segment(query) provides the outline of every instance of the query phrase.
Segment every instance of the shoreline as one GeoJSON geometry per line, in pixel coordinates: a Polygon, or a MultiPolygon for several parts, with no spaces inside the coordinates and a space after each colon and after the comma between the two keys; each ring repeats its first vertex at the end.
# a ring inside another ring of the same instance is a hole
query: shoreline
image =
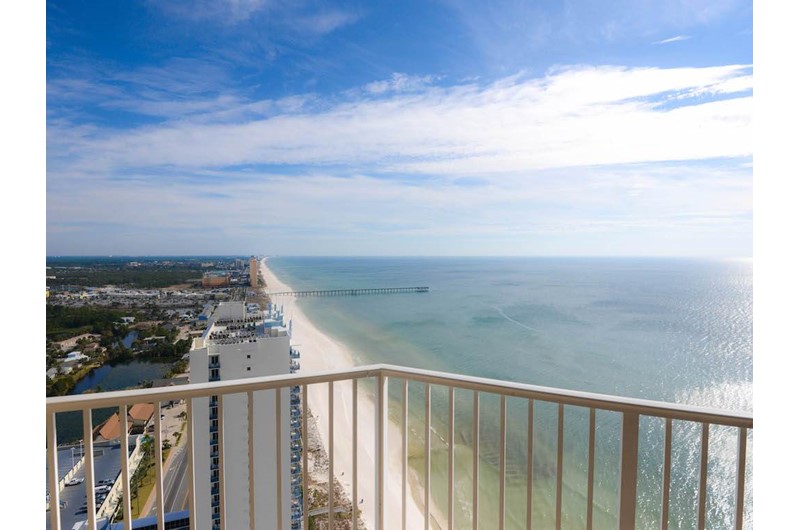
{"type": "MultiPolygon", "coordinates": [[[[355,366],[354,357],[345,345],[334,340],[317,328],[302,311],[292,297],[283,297],[279,300],[272,300],[273,304],[283,305],[286,317],[293,321],[292,344],[297,346],[300,353],[300,375],[328,370],[349,368],[355,366]]],[[[375,424],[373,394],[372,390],[366,390],[363,383],[359,386],[358,399],[358,498],[364,502],[358,505],[367,528],[374,529],[375,513],[374,491],[375,479],[374,472],[375,424]]],[[[334,444],[333,460],[334,464],[334,475],[341,484],[349,499],[352,493],[352,386],[348,384],[335,384],[333,393],[334,401],[334,437],[341,442],[334,444]]],[[[327,454],[331,454],[328,445],[328,385],[317,385],[308,386],[309,409],[317,422],[322,444],[327,454]]],[[[424,526],[423,510],[419,504],[424,494],[409,463],[408,469],[409,481],[406,485],[407,507],[407,524],[411,528],[424,526]]],[[[398,480],[386,480],[384,492],[384,521],[400,520],[402,513],[402,488],[398,480]]],[[[259,269],[269,290],[292,291],[291,287],[282,281],[268,268],[266,258],[259,262],[259,269]]],[[[400,448],[387,444],[387,477],[400,477],[402,458],[400,448]]],[[[400,426],[387,417],[388,440],[399,440],[401,436],[400,426]]],[[[431,507],[431,527],[441,526],[434,515],[436,509],[431,507]]]]}

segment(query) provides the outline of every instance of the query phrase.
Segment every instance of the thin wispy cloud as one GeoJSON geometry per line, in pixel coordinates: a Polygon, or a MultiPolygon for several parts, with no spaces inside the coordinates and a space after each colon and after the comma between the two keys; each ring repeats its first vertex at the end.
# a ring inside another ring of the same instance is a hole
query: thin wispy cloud
{"type": "Polygon", "coordinates": [[[173,0],[167,2],[157,0],[149,2],[153,8],[161,11],[170,16],[183,19],[212,21],[228,24],[242,22],[262,11],[276,6],[280,2],[269,0],[173,0]]]}
{"type": "Polygon", "coordinates": [[[377,95],[384,94],[388,92],[402,92],[417,91],[427,87],[433,82],[433,76],[414,76],[396,72],[392,74],[390,79],[371,82],[364,86],[364,90],[368,93],[377,95]]]}
{"type": "Polygon", "coordinates": [[[691,38],[690,36],[683,35],[679,35],[672,37],[655,42],[652,44],[656,44],[658,45],[671,43],[689,40],[691,38]]]}

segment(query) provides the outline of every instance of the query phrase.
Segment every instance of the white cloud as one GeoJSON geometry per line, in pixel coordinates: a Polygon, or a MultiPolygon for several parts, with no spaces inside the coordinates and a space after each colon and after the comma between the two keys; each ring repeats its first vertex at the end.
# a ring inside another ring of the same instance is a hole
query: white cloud
{"type": "Polygon", "coordinates": [[[316,13],[312,15],[304,17],[299,17],[292,22],[309,33],[316,35],[324,35],[355,22],[360,18],[357,14],[338,10],[329,10],[316,13]]]}
{"type": "Polygon", "coordinates": [[[111,220],[142,239],[113,238],[122,244],[150,244],[154,234],[185,234],[186,251],[204,242],[196,232],[214,230],[216,240],[241,246],[218,247],[220,252],[251,248],[268,239],[288,252],[310,252],[312,242],[326,241],[331,250],[357,240],[364,246],[348,246],[349,253],[393,253],[379,245],[384,241],[428,241],[435,253],[476,253],[475,238],[492,239],[491,253],[563,253],[599,241],[596,234],[611,234],[621,243],[607,252],[750,254],[752,198],[750,66],[708,68],[651,69],[573,67],[557,69],[540,78],[511,77],[486,86],[473,82],[445,88],[427,84],[411,92],[388,91],[332,102],[310,96],[271,101],[214,100],[207,110],[187,119],[117,131],[52,118],[48,126],[48,240],[67,249],[72,242],[91,240],[111,220]],[[670,234],[669,243],[659,247],[657,234],[670,234]],[[209,218],[199,212],[226,212],[209,218]]]}
{"type": "Polygon", "coordinates": [[[670,43],[683,41],[691,39],[691,37],[684,35],[679,35],[672,37],[654,42],[653,44],[661,45],[662,44],[666,44],[670,43]]]}
{"type": "Polygon", "coordinates": [[[159,0],[149,2],[155,7],[176,18],[202,20],[211,20],[229,23],[236,23],[248,19],[266,8],[272,7],[275,2],[268,0],[172,0],[167,2],[159,0]]]}
{"type": "Polygon", "coordinates": [[[364,86],[364,90],[368,93],[377,95],[384,94],[388,92],[405,92],[421,90],[431,84],[433,80],[433,76],[411,76],[400,73],[393,73],[390,79],[372,82],[364,86]]]}
{"type": "MultiPolygon", "coordinates": [[[[201,120],[175,122],[123,131],[102,131],[92,138],[76,137],[72,145],[58,144],[73,154],[74,169],[109,172],[159,166],[195,168],[261,164],[340,165],[351,171],[424,173],[445,176],[478,175],[492,176],[550,168],[750,156],[751,95],[740,93],[751,84],[750,67],[734,65],[721,67],[664,69],[652,68],[584,67],[563,68],[537,79],[508,78],[487,86],[468,84],[449,87],[424,86],[411,94],[388,91],[382,96],[334,104],[318,103],[313,111],[303,99],[296,105],[273,106],[274,114],[238,123],[197,123],[201,120]],[[702,94],[712,96],[738,94],[727,99],[677,99],[679,95],[702,94]]],[[[398,76],[395,83],[401,86],[412,82],[398,76]]],[[[59,148],[48,155],[60,156],[59,148]]]]}

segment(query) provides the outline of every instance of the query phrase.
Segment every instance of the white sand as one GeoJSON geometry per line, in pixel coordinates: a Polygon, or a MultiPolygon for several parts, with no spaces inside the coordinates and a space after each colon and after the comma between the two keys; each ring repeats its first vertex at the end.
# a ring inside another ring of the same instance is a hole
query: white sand
{"type": "MultiPolygon", "coordinates": [[[[279,297],[272,302],[284,307],[286,319],[292,319],[292,342],[300,352],[300,374],[306,374],[354,366],[353,357],[344,345],[333,340],[318,329],[302,312],[292,297],[279,297]]],[[[363,498],[363,503],[359,505],[368,528],[374,528],[375,518],[374,488],[375,418],[373,398],[374,378],[359,383],[358,412],[358,498],[356,502],[363,498]]],[[[352,385],[348,382],[334,384],[334,474],[350,496],[352,492],[352,385]]],[[[388,439],[394,442],[388,444],[388,468],[384,504],[384,519],[386,528],[400,527],[402,510],[401,485],[401,456],[400,443],[394,443],[402,438],[400,428],[392,422],[388,424],[388,439]]],[[[328,384],[309,385],[309,408],[316,419],[325,450],[330,455],[328,444],[328,384]]],[[[407,504],[407,528],[422,528],[424,524],[423,512],[412,493],[412,473],[409,467],[409,482],[406,486],[407,504]]],[[[292,291],[291,287],[281,282],[267,267],[264,259],[261,263],[261,271],[269,291],[292,291]]],[[[417,488],[416,499],[422,498],[417,488]]]]}

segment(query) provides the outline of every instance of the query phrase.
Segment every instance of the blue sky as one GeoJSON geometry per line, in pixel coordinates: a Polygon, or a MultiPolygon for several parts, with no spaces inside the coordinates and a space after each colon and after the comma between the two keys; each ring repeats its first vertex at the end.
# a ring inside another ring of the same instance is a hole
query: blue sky
{"type": "Polygon", "coordinates": [[[210,1],[47,2],[47,254],[83,254],[618,255],[742,257],[752,255],[752,3],[734,1],[663,1],[353,2],[210,1]]]}

